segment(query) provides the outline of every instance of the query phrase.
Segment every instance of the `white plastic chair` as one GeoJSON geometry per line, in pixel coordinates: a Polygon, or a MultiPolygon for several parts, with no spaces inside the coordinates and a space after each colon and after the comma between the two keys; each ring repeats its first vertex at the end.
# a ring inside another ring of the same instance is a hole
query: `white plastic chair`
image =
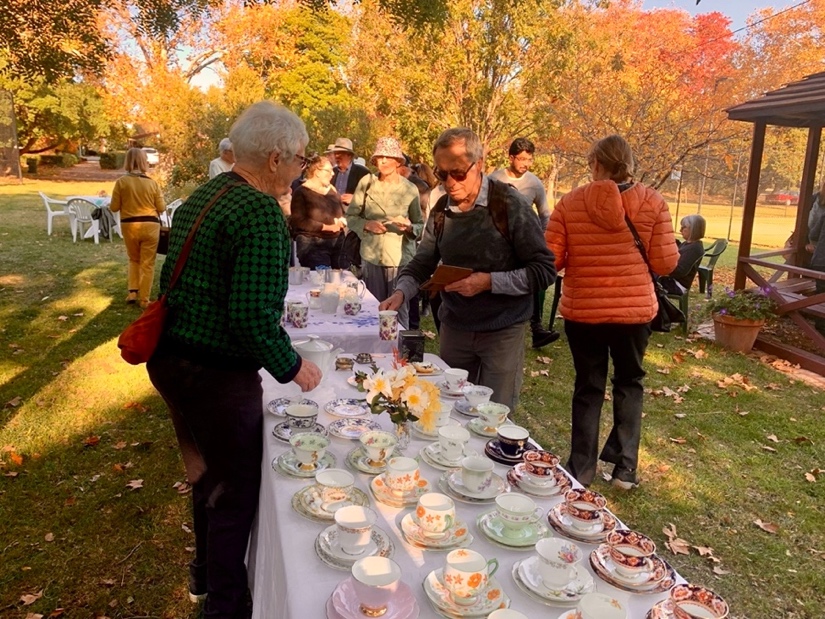
{"type": "Polygon", "coordinates": [[[163,214],[162,220],[164,220],[167,226],[170,227],[172,226],[172,222],[175,210],[182,205],[183,201],[182,199],[177,199],[172,202],[166,206],[166,210],[163,214]]]}
{"type": "Polygon", "coordinates": [[[54,217],[59,216],[67,216],[67,213],[65,209],[59,210],[54,210],[50,207],[53,205],[65,206],[69,202],[62,200],[51,199],[42,192],[38,192],[44,203],[47,214],[47,233],[50,237],[52,233],[52,222],[54,217]]]}
{"type": "Polygon", "coordinates": [[[91,212],[97,207],[92,203],[84,199],[76,198],[68,201],[67,209],[74,243],[77,239],[78,229],[80,227],[81,239],[84,238],[85,233],[82,228],[83,224],[87,224],[91,230],[95,240],[95,244],[99,244],[99,226],[97,221],[91,217],[91,212]]]}

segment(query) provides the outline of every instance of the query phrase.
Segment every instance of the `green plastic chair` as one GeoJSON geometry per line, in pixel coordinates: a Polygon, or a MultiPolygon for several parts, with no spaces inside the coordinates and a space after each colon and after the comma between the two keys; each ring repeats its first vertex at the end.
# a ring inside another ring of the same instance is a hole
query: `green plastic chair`
{"type": "Polygon", "coordinates": [[[714,243],[705,250],[704,257],[710,258],[707,265],[700,265],[698,269],[699,283],[699,289],[700,293],[706,292],[707,299],[712,296],[713,278],[714,267],[719,257],[726,250],[728,243],[728,239],[716,239],[714,243]]]}

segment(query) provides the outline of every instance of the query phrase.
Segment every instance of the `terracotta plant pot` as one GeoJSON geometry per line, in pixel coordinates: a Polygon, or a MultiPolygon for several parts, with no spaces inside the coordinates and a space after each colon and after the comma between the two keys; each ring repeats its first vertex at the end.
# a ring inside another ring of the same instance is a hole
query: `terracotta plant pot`
{"type": "Polygon", "coordinates": [[[713,318],[714,324],[715,340],[718,344],[729,350],[746,353],[751,351],[760,330],[765,323],[765,319],[759,320],[740,319],[714,313],[713,318]]]}

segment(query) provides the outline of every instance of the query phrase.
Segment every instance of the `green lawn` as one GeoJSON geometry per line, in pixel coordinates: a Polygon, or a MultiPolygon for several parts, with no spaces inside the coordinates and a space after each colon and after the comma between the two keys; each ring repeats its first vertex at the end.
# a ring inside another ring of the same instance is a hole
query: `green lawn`
{"type": "MultiPolygon", "coordinates": [[[[193,541],[187,498],[173,486],[183,479],[183,469],[162,402],[152,389],[142,367],[133,368],[121,361],[114,341],[138,310],[125,306],[125,256],[122,240],[72,243],[66,219],[56,219],[54,236],[46,237],[44,209],[35,192],[40,189],[51,195],[94,193],[110,184],[42,183],[0,187],[0,617],[23,618],[32,613],[45,616],[62,607],[67,617],[196,617],[186,597],[186,569],[193,541]],[[142,489],[127,487],[132,480],[142,480],[142,489]]],[[[655,538],[662,552],[688,580],[710,586],[731,601],[732,616],[740,619],[819,618],[825,605],[825,476],[809,482],[805,474],[825,466],[824,393],[752,357],[726,353],[710,344],[657,333],[649,347],[641,489],[622,494],[601,481],[594,484],[621,518],[655,538]],[[690,547],[688,555],[671,555],[662,529],[672,524],[690,547]],[[748,382],[721,388],[716,384],[737,373],[748,382]],[[757,527],[756,521],[777,526],[775,534],[757,527]],[[694,548],[712,549],[713,562],[694,548]]],[[[516,416],[543,444],[565,457],[568,449],[573,371],[564,339],[538,353],[528,349],[522,406],[516,416]]],[[[733,247],[720,260],[716,282],[732,281],[733,247]]],[[[694,294],[692,314],[700,317],[705,302],[694,294]]]]}

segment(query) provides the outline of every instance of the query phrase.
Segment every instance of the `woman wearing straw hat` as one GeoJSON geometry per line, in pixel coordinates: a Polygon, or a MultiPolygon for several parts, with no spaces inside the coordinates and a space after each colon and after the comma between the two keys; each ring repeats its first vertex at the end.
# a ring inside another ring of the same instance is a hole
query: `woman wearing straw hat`
{"type": "MultiPolygon", "coordinates": [[[[401,147],[395,138],[385,137],[379,139],[370,162],[378,168],[378,174],[366,176],[359,182],[346,213],[348,227],[361,238],[362,273],[366,286],[379,301],[386,299],[392,292],[399,269],[412,259],[416,250],[416,239],[421,233],[424,226],[417,187],[398,174],[398,168],[406,162],[401,147]]],[[[399,322],[407,326],[407,309],[404,305],[399,311],[399,322]]]]}

